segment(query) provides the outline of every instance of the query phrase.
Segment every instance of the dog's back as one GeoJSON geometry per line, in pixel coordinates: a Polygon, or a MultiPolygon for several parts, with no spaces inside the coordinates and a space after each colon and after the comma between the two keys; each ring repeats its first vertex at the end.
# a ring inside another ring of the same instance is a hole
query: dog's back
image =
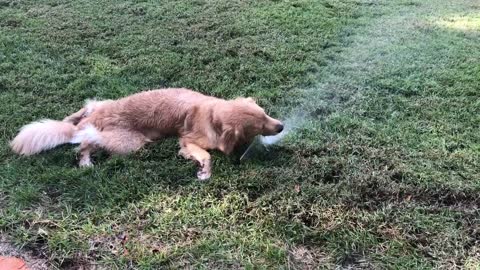
{"type": "Polygon", "coordinates": [[[153,140],[161,137],[178,135],[184,126],[186,117],[194,110],[211,106],[215,103],[222,102],[223,100],[186,89],[180,88],[169,88],[165,89],[145,91],[107,103],[98,108],[90,115],[84,119],[79,124],[80,127],[88,124],[92,124],[98,128],[104,130],[119,128],[134,129],[144,134],[148,137],[153,140]]]}

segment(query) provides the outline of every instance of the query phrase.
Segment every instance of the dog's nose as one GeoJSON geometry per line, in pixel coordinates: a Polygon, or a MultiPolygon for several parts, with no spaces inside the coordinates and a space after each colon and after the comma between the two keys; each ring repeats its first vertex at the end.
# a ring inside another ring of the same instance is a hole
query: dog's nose
{"type": "Polygon", "coordinates": [[[277,132],[279,133],[283,131],[284,127],[284,125],[282,124],[277,124],[276,129],[277,132]]]}

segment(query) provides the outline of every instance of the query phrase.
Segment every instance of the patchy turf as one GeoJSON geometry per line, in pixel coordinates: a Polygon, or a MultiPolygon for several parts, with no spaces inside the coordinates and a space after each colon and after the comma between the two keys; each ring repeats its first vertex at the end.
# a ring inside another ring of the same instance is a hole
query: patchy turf
{"type": "Polygon", "coordinates": [[[41,1],[0,1],[0,230],[57,267],[66,268],[99,263],[109,268],[193,267],[198,268],[337,268],[480,268],[480,132],[480,5],[474,0],[448,2],[439,0],[267,1],[122,1],[41,1]],[[275,116],[286,118],[301,113],[301,120],[292,117],[296,127],[282,144],[236,165],[220,154],[214,154],[214,177],[204,184],[194,180],[194,165],[176,156],[176,140],[167,140],[124,158],[97,154],[95,169],[75,169],[75,151],[67,146],[29,159],[12,155],[7,144],[21,125],[39,118],[60,118],[78,108],[86,97],[115,98],[144,89],[180,85],[225,98],[241,95],[253,96],[275,116]]]}

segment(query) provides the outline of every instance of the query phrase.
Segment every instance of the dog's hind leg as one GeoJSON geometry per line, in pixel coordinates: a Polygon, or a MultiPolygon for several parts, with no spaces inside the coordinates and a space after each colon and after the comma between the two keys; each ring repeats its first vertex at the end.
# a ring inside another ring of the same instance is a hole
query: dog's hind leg
{"type": "Polygon", "coordinates": [[[77,125],[80,121],[85,115],[86,111],[86,108],[83,108],[78,111],[68,116],[63,119],[63,122],[67,122],[71,123],[75,125],[77,125]]]}
{"type": "Polygon", "coordinates": [[[79,167],[86,167],[93,165],[90,158],[90,153],[99,148],[103,149],[111,153],[120,154],[127,154],[136,151],[145,145],[149,140],[142,133],[123,129],[117,129],[101,131],[97,130],[93,125],[88,125],[79,131],[77,135],[80,141],[80,158],[79,167]]]}
{"type": "Polygon", "coordinates": [[[76,143],[80,143],[79,150],[80,157],[79,166],[82,167],[88,167],[93,166],[90,157],[91,152],[97,148],[102,142],[102,138],[101,133],[94,125],[90,124],[84,124],[86,125],[81,124],[79,128],[75,133],[73,137],[70,142],[75,144],[76,143]]]}
{"type": "Polygon", "coordinates": [[[152,141],[139,132],[123,129],[114,129],[100,132],[102,138],[101,143],[99,146],[110,152],[118,154],[126,154],[137,151],[141,148],[147,143],[152,141]]]}
{"type": "Polygon", "coordinates": [[[211,177],[211,156],[207,151],[196,145],[191,143],[187,143],[181,142],[181,148],[179,154],[185,158],[193,160],[197,162],[200,168],[197,172],[197,178],[201,180],[205,180],[211,177]]]}
{"type": "Polygon", "coordinates": [[[85,106],[78,111],[68,116],[63,119],[64,122],[69,122],[75,125],[76,125],[84,118],[89,116],[97,109],[105,105],[106,104],[111,102],[111,100],[95,101],[97,100],[87,100],[85,106]]]}
{"type": "Polygon", "coordinates": [[[93,166],[93,164],[90,157],[91,153],[95,148],[95,145],[92,143],[88,141],[83,141],[80,145],[79,151],[80,155],[79,167],[89,167],[93,166]]]}

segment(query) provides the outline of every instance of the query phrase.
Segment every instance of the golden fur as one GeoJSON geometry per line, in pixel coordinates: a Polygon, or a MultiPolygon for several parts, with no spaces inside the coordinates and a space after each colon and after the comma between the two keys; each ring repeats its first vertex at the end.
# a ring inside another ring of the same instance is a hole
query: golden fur
{"type": "Polygon", "coordinates": [[[211,174],[211,158],[207,150],[217,149],[227,154],[231,153],[236,146],[249,142],[257,135],[275,135],[283,130],[283,125],[280,121],[269,117],[259,105],[251,98],[239,98],[232,100],[226,100],[204,95],[187,89],[170,88],[142,92],[116,100],[90,101],[79,111],[67,117],[63,121],[45,120],[32,123],[23,127],[17,137],[10,143],[14,152],[24,155],[31,155],[65,143],[80,143],[80,166],[91,166],[90,153],[97,148],[102,148],[112,153],[125,154],[138,150],[147,143],[169,136],[179,136],[181,148],[179,152],[183,157],[196,161],[200,168],[197,174],[198,178],[203,179],[209,178],[211,174]]]}

